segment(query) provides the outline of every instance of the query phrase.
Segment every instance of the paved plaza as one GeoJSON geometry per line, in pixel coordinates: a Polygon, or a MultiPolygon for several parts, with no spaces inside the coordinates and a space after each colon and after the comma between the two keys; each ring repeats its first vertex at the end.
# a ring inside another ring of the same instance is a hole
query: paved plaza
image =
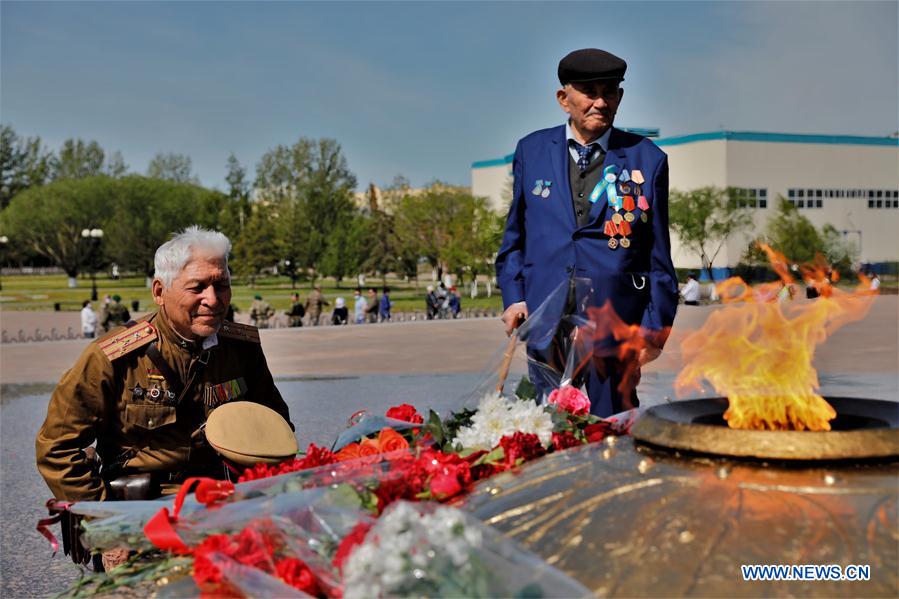
{"type": "MultiPolygon", "coordinates": [[[[343,428],[347,417],[360,408],[382,413],[391,405],[407,401],[422,411],[432,407],[445,414],[475,396],[477,391],[493,384],[491,377],[506,343],[501,324],[498,319],[473,319],[469,320],[412,322],[356,326],[261,330],[262,343],[278,385],[290,409],[302,448],[310,442],[328,445],[343,428]]],[[[46,515],[42,507],[49,494],[34,465],[34,438],[46,412],[47,401],[54,384],[87,344],[86,340],[6,344],[0,345],[0,439],[2,510],[0,529],[2,586],[0,597],[45,596],[63,591],[78,575],[78,570],[61,554],[51,559],[48,543],[33,529],[38,519],[46,515]]],[[[878,297],[866,319],[841,329],[818,350],[815,361],[824,394],[897,400],[899,341],[899,300],[896,296],[878,297]]],[[[718,306],[681,307],[664,356],[645,369],[639,392],[643,406],[672,400],[671,382],[680,365],[679,343],[686,333],[699,327],[718,306]]],[[[78,324],[78,313],[4,312],[0,316],[4,331],[54,326],[61,330],[78,324]]],[[[526,366],[519,355],[510,381],[516,382],[526,366]]]]}

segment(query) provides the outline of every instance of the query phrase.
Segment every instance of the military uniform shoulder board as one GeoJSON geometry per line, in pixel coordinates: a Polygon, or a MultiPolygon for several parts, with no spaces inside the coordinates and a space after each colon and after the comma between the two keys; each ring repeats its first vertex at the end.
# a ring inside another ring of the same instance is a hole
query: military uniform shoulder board
{"type": "Polygon", "coordinates": [[[138,322],[98,342],[100,348],[110,361],[114,360],[150,343],[156,339],[158,335],[155,328],[148,322],[138,322]]]}
{"type": "Polygon", "coordinates": [[[223,325],[217,333],[218,337],[227,338],[250,342],[260,344],[260,337],[257,327],[250,325],[227,321],[223,325]]]}

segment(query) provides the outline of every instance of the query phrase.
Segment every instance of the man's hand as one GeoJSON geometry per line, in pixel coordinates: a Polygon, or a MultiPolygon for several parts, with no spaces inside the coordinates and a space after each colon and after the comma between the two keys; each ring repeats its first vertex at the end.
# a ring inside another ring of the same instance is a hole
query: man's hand
{"type": "Polygon", "coordinates": [[[641,349],[639,357],[639,364],[641,367],[646,364],[658,358],[662,352],[659,348],[652,346],[641,349]]]}
{"type": "Polygon", "coordinates": [[[505,331],[508,337],[512,334],[513,330],[519,326],[528,316],[528,309],[525,302],[519,302],[509,306],[502,315],[501,318],[505,325],[505,331]]]}

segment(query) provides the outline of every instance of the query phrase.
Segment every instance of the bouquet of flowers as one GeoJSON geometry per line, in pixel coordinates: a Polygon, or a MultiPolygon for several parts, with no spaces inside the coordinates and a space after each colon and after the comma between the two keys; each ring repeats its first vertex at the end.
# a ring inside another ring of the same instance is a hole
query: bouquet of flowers
{"type": "Polygon", "coordinates": [[[487,526],[458,509],[448,506],[398,501],[385,512],[343,563],[343,596],[347,599],[374,597],[541,597],[550,596],[583,597],[590,596],[589,590],[536,557],[513,544],[487,526]]]}

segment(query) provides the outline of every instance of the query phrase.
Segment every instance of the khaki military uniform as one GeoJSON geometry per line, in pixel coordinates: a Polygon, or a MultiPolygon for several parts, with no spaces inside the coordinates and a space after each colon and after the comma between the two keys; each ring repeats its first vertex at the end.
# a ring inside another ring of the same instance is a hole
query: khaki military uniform
{"type": "Polygon", "coordinates": [[[56,498],[68,500],[106,500],[107,488],[83,450],[96,441],[106,478],[135,473],[157,473],[161,485],[178,483],[186,477],[196,475],[216,476],[223,473],[222,462],[205,444],[197,442],[196,431],[215,407],[229,401],[248,400],[270,407],[290,422],[287,407],[276,387],[264,357],[255,327],[226,322],[218,334],[201,342],[190,342],[176,335],[163,315],[156,312],[131,327],[118,330],[90,344],[72,369],[65,373],[50,400],[47,417],[36,439],[37,467],[56,498]],[[167,377],[151,358],[151,343],[169,368],[167,377]],[[178,403],[177,384],[185,388],[191,377],[195,377],[193,388],[178,403]],[[171,385],[172,374],[181,380],[171,385]]]}
{"type": "Polygon", "coordinates": [[[109,331],[113,328],[124,325],[130,318],[130,314],[125,306],[119,302],[114,302],[108,306],[102,322],[105,331],[109,331]]]}
{"type": "Polygon", "coordinates": [[[267,328],[269,319],[274,315],[274,311],[268,302],[261,300],[254,300],[251,305],[250,310],[250,317],[252,322],[259,328],[267,328]]]}

